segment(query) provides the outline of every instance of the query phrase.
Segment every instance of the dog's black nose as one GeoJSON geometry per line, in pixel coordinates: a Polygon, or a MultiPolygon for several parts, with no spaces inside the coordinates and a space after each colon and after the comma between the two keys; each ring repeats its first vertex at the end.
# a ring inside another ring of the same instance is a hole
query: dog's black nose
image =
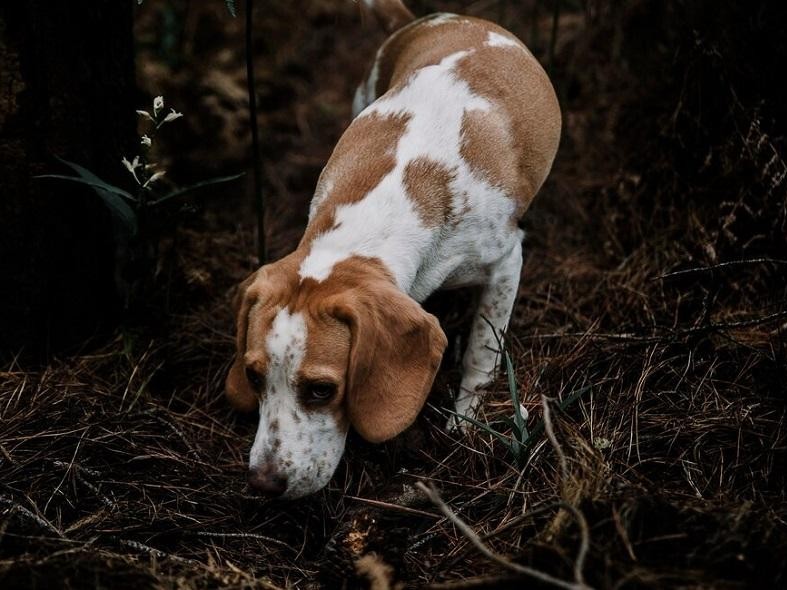
{"type": "Polygon", "coordinates": [[[254,490],[270,497],[278,497],[284,494],[287,488],[287,476],[279,473],[272,464],[268,463],[258,467],[250,467],[248,475],[248,484],[254,490]]]}

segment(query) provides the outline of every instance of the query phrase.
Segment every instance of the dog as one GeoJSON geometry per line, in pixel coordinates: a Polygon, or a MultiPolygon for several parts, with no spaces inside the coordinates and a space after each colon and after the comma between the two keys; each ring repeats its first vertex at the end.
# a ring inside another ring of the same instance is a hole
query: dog
{"type": "Polygon", "coordinates": [[[523,232],[517,225],[550,171],[560,139],[561,116],[557,98],[546,73],[523,43],[505,29],[485,20],[451,14],[436,14],[416,20],[400,0],[362,0],[388,33],[353,101],[354,119],[341,137],[318,180],[304,235],[294,253],[260,268],[241,284],[236,302],[237,353],[226,380],[226,395],[235,408],[248,411],[259,409],[259,425],[249,458],[249,486],[271,497],[299,498],[325,487],[340,461],[350,425],[365,439],[376,444],[398,435],[416,419],[432,387],[447,341],[437,319],[419,305],[436,290],[481,285],[482,291],[463,359],[463,374],[455,405],[457,415],[475,416],[484,389],[495,377],[499,354],[495,331],[505,329],[509,320],[520,280],[523,232]]]}

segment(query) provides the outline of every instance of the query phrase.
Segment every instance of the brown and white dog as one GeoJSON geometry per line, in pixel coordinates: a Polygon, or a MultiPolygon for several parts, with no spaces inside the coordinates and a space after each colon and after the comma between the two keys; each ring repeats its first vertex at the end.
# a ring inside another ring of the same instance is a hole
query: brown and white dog
{"type": "Polygon", "coordinates": [[[237,306],[237,354],[226,381],[228,399],[240,410],[259,410],[259,426],[250,455],[249,485],[271,495],[295,498],[320,490],[330,479],[342,455],[349,426],[370,442],[380,442],[396,436],[412,423],[425,403],[447,342],[437,320],[419,305],[435,290],[471,285],[484,285],[463,362],[464,372],[454,410],[461,415],[474,415],[484,387],[494,378],[498,354],[495,336],[487,321],[499,331],[507,327],[520,280],[523,233],[517,225],[547,176],[558,148],[561,124],[559,105],[547,75],[527,48],[510,33],[489,21],[442,13],[415,20],[399,0],[363,0],[391,35],[383,44],[354,101],[354,117],[321,174],[310,208],[308,226],[295,252],[258,270],[241,285],[237,306]]]}

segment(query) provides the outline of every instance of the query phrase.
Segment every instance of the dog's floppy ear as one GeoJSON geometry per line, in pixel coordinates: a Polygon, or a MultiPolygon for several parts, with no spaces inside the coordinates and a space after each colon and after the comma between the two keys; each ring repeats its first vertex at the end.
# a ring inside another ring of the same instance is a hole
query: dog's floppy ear
{"type": "Polygon", "coordinates": [[[247,290],[257,277],[257,272],[253,273],[238,286],[237,291],[233,299],[233,305],[236,317],[236,355],[225,382],[225,394],[230,404],[239,411],[248,412],[254,411],[258,405],[258,397],[247,381],[243,356],[246,350],[246,343],[248,323],[248,317],[251,306],[256,302],[255,298],[247,295],[247,290]]]}
{"type": "Polygon", "coordinates": [[[446,338],[436,318],[422,309],[420,305],[387,280],[381,279],[355,287],[335,297],[333,314],[351,327],[351,347],[347,378],[346,402],[348,415],[353,426],[362,437],[371,442],[382,442],[399,434],[415,420],[429,393],[447,343],[446,338]]]}

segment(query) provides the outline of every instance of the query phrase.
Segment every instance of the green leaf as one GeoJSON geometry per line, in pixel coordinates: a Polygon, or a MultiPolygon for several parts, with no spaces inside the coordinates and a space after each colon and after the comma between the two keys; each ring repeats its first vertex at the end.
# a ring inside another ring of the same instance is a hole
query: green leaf
{"type": "Polygon", "coordinates": [[[232,17],[236,17],[237,15],[237,11],[236,4],[235,0],[225,0],[226,5],[228,10],[232,17]]]}
{"type": "Polygon", "coordinates": [[[245,175],[244,173],[234,175],[214,178],[199,182],[195,184],[179,189],[177,189],[158,199],[150,203],[151,206],[155,206],[170,200],[184,195],[199,189],[235,180],[245,175]]]}
{"type": "Polygon", "coordinates": [[[76,182],[91,187],[97,193],[113,215],[120,221],[123,226],[131,235],[135,235],[137,231],[137,223],[136,214],[121,196],[129,195],[116,187],[107,184],[103,182],[97,183],[82,178],[71,176],[49,174],[51,175],[38,175],[33,178],[51,178],[76,182]]]}
{"type": "Polygon", "coordinates": [[[110,184],[103,180],[92,172],[82,166],[70,161],[57,157],[57,159],[74,170],[82,178],[103,187],[104,189],[119,195],[131,201],[137,201],[134,196],[114,185],[110,184]]]}
{"type": "Polygon", "coordinates": [[[588,391],[592,389],[592,385],[588,385],[573,392],[558,405],[561,411],[565,411],[568,407],[572,405],[584,395],[588,391]]]}
{"type": "Polygon", "coordinates": [[[446,411],[463,420],[467,421],[499,439],[502,442],[511,450],[515,441],[511,438],[495,430],[488,425],[468,416],[463,415],[446,408],[446,411]]]}
{"type": "Polygon", "coordinates": [[[516,382],[513,364],[511,356],[506,348],[503,348],[508,382],[509,390],[513,405],[514,413],[514,419],[517,429],[521,433],[527,430],[524,418],[521,411],[520,402],[517,383],[516,382]]]}

